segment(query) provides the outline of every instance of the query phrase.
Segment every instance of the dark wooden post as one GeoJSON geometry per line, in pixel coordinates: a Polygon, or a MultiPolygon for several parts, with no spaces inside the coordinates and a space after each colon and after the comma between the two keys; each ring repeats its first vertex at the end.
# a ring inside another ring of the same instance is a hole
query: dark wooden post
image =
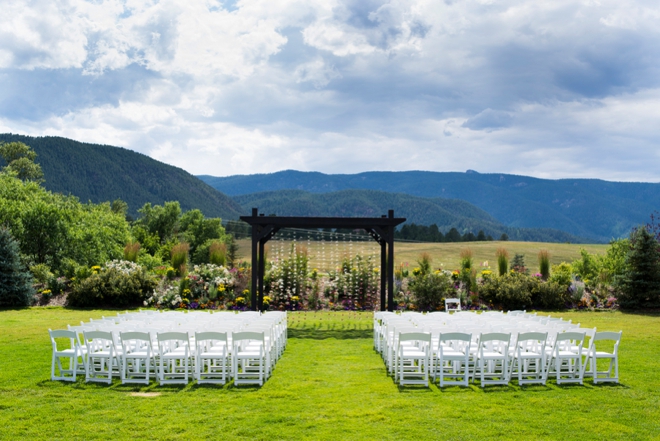
{"type": "MultiPolygon", "coordinates": [[[[258,269],[257,265],[258,247],[259,242],[258,235],[258,225],[254,224],[252,226],[252,256],[251,279],[251,310],[257,310],[257,299],[258,277],[258,269]]],[[[257,218],[258,212],[257,208],[252,208],[252,216],[257,218]]]]}
{"type": "Polygon", "coordinates": [[[386,241],[380,241],[381,251],[381,268],[380,301],[380,310],[383,311],[387,310],[386,294],[387,284],[386,286],[388,270],[387,263],[386,245],[387,245],[386,241]]]}
{"type": "MultiPolygon", "coordinates": [[[[388,280],[387,282],[388,286],[388,311],[394,311],[394,225],[390,224],[388,227],[387,241],[388,243],[388,260],[387,264],[388,280]]],[[[393,220],[394,217],[394,211],[389,209],[388,213],[388,217],[393,220]]]]}

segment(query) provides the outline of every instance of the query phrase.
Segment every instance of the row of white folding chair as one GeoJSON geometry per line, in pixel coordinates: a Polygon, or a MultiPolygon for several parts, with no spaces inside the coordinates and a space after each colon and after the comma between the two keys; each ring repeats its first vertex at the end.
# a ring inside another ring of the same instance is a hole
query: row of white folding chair
{"type": "Polygon", "coordinates": [[[192,340],[188,333],[176,332],[161,332],[157,333],[158,349],[153,348],[151,334],[142,332],[124,332],[120,333],[121,349],[116,346],[111,332],[103,331],[83,331],[86,350],[84,354],[79,344],[76,331],[66,330],[49,331],[53,345],[53,357],[51,371],[51,379],[56,380],[75,381],[79,373],[78,364],[84,364],[86,381],[99,381],[111,383],[113,376],[119,376],[123,383],[134,382],[149,383],[152,368],[160,384],[187,383],[191,375],[200,382],[216,382],[224,384],[231,372],[231,376],[237,379],[237,384],[246,383],[244,376],[256,377],[247,379],[247,383],[257,383],[261,385],[268,375],[268,359],[265,349],[264,332],[233,332],[234,351],[230,350],[227,333],[215,332],[195,333],[196,347],[193,351],[192,340]],[[58,348],[56,339],[67,338],[70,343],[67,349],[58,348]],[[230,364],[231,353],[235,353],[240,366],[236,363],[233,370],[230,364]],[[62,364],[62,358],[69,358],[69,365],[66,369],[62,364]],[[57,366],[60,374],[55,375],[57,366]],[[258,367],[255,375],[254,366],[258,367]],[[261,345],[254,344],[260,341],[261,345]]]}
{"type": "MultiPolygon", "coordinates": [[[[598,357],[609,360],[608,370],[599,372],[595,366],[593,376],[595,381],[618,381],[618,340],[613,352],[597,351],[591,348],[596,340],[593,336],[597,333],[595,329],[578,332],[562,332],[557,339],[557,332],[507,332],[470,334],[458,332],[454,333],[444,332],[432,340],[432,376],[440,378],[441,385],[445,384],[443,377],[449,375],[448,369],[452,370],[451,377],[464,377],[459,383],[465,386],[470,377],[476,377],[478,371],[482,386],[489,384],[508,384],[512,373],[517,375],[520,384],[539,383],[545,384],[549,372],[554,374],[559,384],[569,382],[581,382],[588,362],[598,357]],[[446,346],[445,341],[456,335],[469,336],[470,340],[457,353],[455,347],[446,346]],[[583,348],[584,341],[590,338],[590,349],[585,352],[583,348]],[[462,370],[456,371],[458,359],[462,359],[462,370]],[[482,341],[485,334],[486,340],[482,341]],[[558,345],[553,343],[558,340],[558,345]]],[[[399,340],[396,327],[394,340],[399,347],[393,361],[396,375],[404,375],[398,355],[406,343],[399,340]]],[[[406,328],[404,323],[400,323],[399,332],[410,333],[420,330],[406,328]]],[[[603,333],[602,339],[608,338],[613,340],[612,336],[621,334],[603,333]]],[[[432,337],[434,333],[432,329],[428,334],[432,337]]]]}

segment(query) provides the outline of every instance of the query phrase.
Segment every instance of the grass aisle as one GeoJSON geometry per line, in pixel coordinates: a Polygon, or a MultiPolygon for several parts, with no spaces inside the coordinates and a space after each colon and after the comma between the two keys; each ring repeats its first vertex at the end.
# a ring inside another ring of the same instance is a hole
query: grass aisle
{"type": "Polygon", "coordinates": [[[399,387],[386,374],[382,359],[372,350],[371,313],[298,313],[290,315],[289,344],[273,375],[263,387],[203,386],[122,386],[117,379],[112,385],[88,384],[81,380],[74,384],[49,381],[50,349],[47,330],[114,313],[43,308],[0,312],[0,439],[314,439],[562,439],[660,439],[660,374],[657,368],[660,357],[660,328],[657,317],[616,313],[556,313],[588,327],[625,331],[621,349],[621,385],[576,385],[558,386],[552,381],[546,386],[491,386],[484,391],[476,385],[469,388],[399,387]]]}

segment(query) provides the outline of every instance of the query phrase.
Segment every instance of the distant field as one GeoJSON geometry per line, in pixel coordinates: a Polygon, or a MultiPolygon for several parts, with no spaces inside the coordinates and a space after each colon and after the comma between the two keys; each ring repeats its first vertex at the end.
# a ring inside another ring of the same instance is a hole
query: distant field
{"type": "MultiPolygon", "coordinates": [[[[538,267],[537,255],[540,250],[548,250],[551,256],[551,264],[557,264],[563,261],[570,262],[579,257],[581,247],[592,253],[604,254],[609,246],[602,244],[576,244],[498,241],[488,242],[452,243],[421,243],[395,242],[395,266],[406,262],[412,267],[421,253],[428,252],[433,259],[433,268],[456,269],[459,265],[459,257],[461,250],[468,248],[472,250],[475,264],[480,265],[487,261],[490,267],[496,267],[495,253],[498,248],[502,247],[508,250],[511,258],[516,254],[523,254],[528,267],[533,271],[538,267]]],[[[374,242],[353,242],[352,244],[345,242],[332,243],[310,242],[298,242],[309,248],[312,266],[324,270],[336,265],[337,257],[349,253],[349,249],[353,249],[353,255],[360,251],[365,255],[374,254],[379,257],[380,247],[374,242]],[[325,251],[325,259],[321,258],[325,251]]],[[[291,241],[272,240],[269,244],[268,251],[270,259],[277,254],[287,253],[290,248],[291,241]]],[[[249,239],[238,240],[239,246],[239,259],[250,261],[250,248],[251,244],[249,239]]]]}

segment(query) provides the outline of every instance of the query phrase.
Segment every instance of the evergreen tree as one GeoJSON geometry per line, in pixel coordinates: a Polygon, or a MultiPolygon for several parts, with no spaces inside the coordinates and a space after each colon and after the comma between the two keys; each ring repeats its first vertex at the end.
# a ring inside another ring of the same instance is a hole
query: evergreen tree
{"type": "Polygon", "coordinates": [[[479,230],[476,240],[479,241],[486,241],[486,236],[483,230],[479,230]]]}
{"type": "Polygon", "coordinates": [[[445,237],[445,241],[448,242],[460,242],[461,240],[461,236],[457,229],[456,228],[452,228],[446,233],[445,237]]]}
{"type": "Polygon", "coordinates": [[[626,271],[621,280],[620,285],[621,294],[618,300],[621,307],[630,309],[641,308],[656,308],[660,306],[660,253],[658,241],[650,234],[646,228],[642,227],[632,232],[630,237],[631,247],[626,257],[626,271]]]}
{"type": "Polygon", "coordinates": [[[519,254],[515,254],[513,259],[511,261],[511,265],[510,263],[511,270],[512,270],[518,273],[528,274],[529,270],[526,268],[524,259],[524,255],[519,254]]]}
{"type": "Polygon", "coordinates": [[[499,240],[502,241],[508,241],[509,239],[508,235],[505,233],[503,233],[500,238],[499,240]]]}
{"type": "Polygon", "coordinates": [[[19,248],[18,244],[6,228],[0,228],[0,307],[30,306],[34,294],[34,290],[32,286],[32,277],[30,273],[22,267],[19,255],[19,248]]]}

